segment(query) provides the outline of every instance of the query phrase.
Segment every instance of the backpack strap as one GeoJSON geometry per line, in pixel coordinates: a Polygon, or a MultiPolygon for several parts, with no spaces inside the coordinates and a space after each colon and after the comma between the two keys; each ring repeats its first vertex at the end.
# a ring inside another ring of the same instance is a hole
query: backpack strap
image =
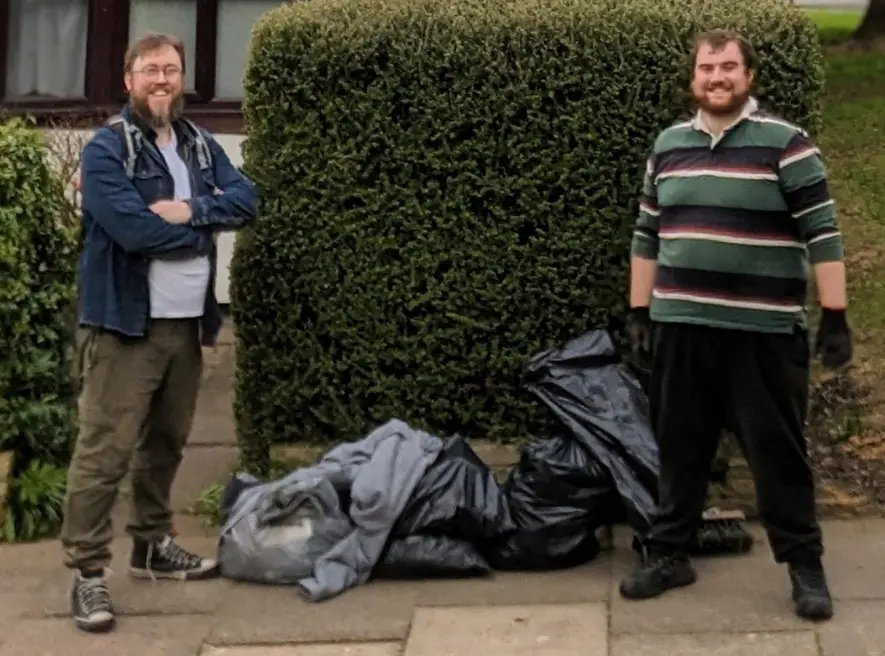
{"type": "Polygon", "coordinates": [[[124,143],[126,147],[126,156],[124,162],[125,169],[127,177],[131,180],[134,176],[136,159],[143,143],[143,136],[141,132],[138,128],[127,121],[123,116],[118,114],[107,120],[106,125],[115,131],[124,139],[124,143]]]}
{"type": "MultiPolygon", "coordinates": [[[[125,167],[127,176],[130,180],[134,177],[135,163],[143,144],[144,135],[136,126],[126,120],[123,116],[118,114],[107,120],[106,125],[119,134],[124,140],[126,151],[125,167]]],[[[198,163],[202,171],[212,170],[212,154],[207,141],[203,132],[188,119],[181,119],[190,131],[194,139],[198,163]]]]}
{"type": "Polygon", "coordinates": [[[191,132],[194,139],[198,163],[202,171],[207,171],[212,169],[212,154],[205,136],[204,132],[188,119],[182,118],[181,120],[191,132]]]}

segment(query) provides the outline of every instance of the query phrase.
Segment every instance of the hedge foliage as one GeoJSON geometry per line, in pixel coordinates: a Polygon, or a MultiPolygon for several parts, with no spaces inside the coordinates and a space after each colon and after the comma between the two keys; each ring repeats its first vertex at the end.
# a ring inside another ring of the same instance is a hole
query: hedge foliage
{"type": "Polygon", "coordinates": [[[43,134],[20,120],[0,123],[0,234],[0,345],[0,451],[14,451],[14,474],[2,534],[8,540],[44,537],[59,527],[64,486],[64,469],[69,459],[75,423],[75,389],[70,361],[73,342],[76,264],[76,233],[59,222],[65,206],[64,186],[49,162],[43,134]]]}
{"type": "Polygon", "coordinates": [[[529,356],[625,310],[629,246],[645,155],[657,131],[686,113],[691,37],[703,28],[736,27],[752,39],[762,58],[759,95],[770,108],[816,132],[823,81],[822,56],[815,28],[801,10],[782,0],[742,3],[696,0],[312,0],[288,5],[265,15],[254,28],[245,86],[245,166],[261,187],[262,215],[253,228],[239,236],[232,271],[232,301],[238,329],[237,417],[247,459],[259,464],[268,440],[355,439],[375,424],[395,416],[443,435],[455,432],[507,440],[540,430],[538,405],[518,390],[520,369],[529,356]]]}

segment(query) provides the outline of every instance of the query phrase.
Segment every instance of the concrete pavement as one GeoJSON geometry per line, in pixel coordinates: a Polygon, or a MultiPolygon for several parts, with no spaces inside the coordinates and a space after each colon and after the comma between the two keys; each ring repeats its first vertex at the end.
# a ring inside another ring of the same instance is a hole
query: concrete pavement
{"type": "MultiPolygon", "coordinates": [[[[96,637],[78,632],[67,617],[69,576],[59,564],[60,550],[55,542],[0,547],[0,656],[135,656],[474,656],[497,654],[512,656],[703,656],[882,656],[885,640],[885,520],[828,521],[825,525],[828,571],[837,606],[835,619],[820,626],[804,622],[792,615],[786,571],[774,565],[758,527],[752,527],[758,543],[748,556],[698,560],[699,580],[695,586],[646,602],[625,602],[616,593],[617,582],[633,563],[626,531],[617,531],[615,550],[576,570],[544,573],[500,573],[483,580],[376,581],[351,590],[323,604],[308,604],[290,588],[239,584],[223,580],[190,583],[133,581],[125,573],[126,542],[115,544],[117,574],[110,581],[120,617],[115,633],[96,637]]],[[[183,538],[184,545],[210,554],[216,541],[210,536],[183,538]]]]}
{"type": "MultiPolygon", "coordinates": [[[[58,542],[0,546],[0,656],[486,656],[667,656],[871,656],[885,653],[885,520],[831,521],[825,524],[828,570],[837,604],[835,620],[817,627],[793,616],[786,572],[773,564],[761,530],[752,526],[758,544],[748,556],[698,560],[699,582],[693,587],[647,602],[626,602],[617,595],[617,583],[634,563],[627,531],[616,531],[615,549],[580,569],[544,573],[500,573],[483,580],[376,581],[351,590],[323,604],[308,604],[291,588],[238,584],[224,580],[188,583],[134,581],[125,572],[129,543],[121,538],[114,546],[117,570],[109,583],[120,616],[116,632],[98,637],[78,632],[68,617],[70,574],[62,568],[58,542]]],[[[207,484],[225,479],[238,459],[231,411],[232,335],[226,331],[221,348],[209,357],[196,425],[174,492],[176,510],[188,508],[207,484]]],[[[181,515],[175,520],[184,546],[207,555],[215,552],[216,535],[204,529],[199,518],[181,515]]],[[[124,498],[116,513],[115,530],[122,536],[127,510],[124,498]]]]}

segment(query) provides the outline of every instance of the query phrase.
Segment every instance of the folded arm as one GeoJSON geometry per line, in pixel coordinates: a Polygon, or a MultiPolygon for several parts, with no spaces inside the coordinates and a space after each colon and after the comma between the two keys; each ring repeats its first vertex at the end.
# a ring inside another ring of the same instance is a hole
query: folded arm
{"type": "Polygon", "coordinates": [[[191,227],[210,227],[224,229],[237,229],[247,224],[255,218],[257,210],[257,191],[253,182],[232,165],[229,158],[216,140],[209,135],[205,135],[213,160],[213,172],[218,193],[192,198],[189,202],[192,208],[191,227]]]}
{"type": "Polygon", "coordinates": [[[97,135],[83,149],[81,168],[82,205],[113,240],[128,253],[157,258],[205,253],[211,246],[211,237],[187,226],[173,225],[151,211],[130,179],[126,176],[122,156],[107,137],[116,137],[110,133],[106,136],[97,135]]]}

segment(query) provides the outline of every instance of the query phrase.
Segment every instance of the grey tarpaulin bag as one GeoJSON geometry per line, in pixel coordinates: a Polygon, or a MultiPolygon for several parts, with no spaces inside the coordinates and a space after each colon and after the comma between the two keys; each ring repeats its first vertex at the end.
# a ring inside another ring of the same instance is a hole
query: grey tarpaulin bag
{"type": "Polygon", "coordinates": [[[278,481],[252,487],[242,492],[230,512],[219,539],[218,558],[221,574],[228,578],[244,581],[273,584],[295,584],[302,579],[313,576],[315,561],[354,530],[350,519],[341,509],[338,496],[331,482],[324,478],[312,477],[299,479],[297,471],[278,481]]]}

